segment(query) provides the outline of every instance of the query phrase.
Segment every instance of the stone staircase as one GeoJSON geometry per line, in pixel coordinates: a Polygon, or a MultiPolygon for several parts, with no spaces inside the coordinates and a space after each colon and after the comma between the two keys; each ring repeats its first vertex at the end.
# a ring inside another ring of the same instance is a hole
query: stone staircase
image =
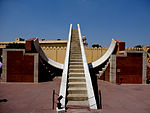
{"type": "Polygon", "coordinates": [[[107,68],[110,63],[110,57],[109,59],[106,63],[105,65],[99,72],[98,78],[100,78],[103,74],[107,68]]]}
{"type": "Polygon", "coordinates": [[[86,85],[86,81],[84,72],[83,63],[81,52],[80,44],[79,39],[78,31],[77,29],[73,29],[72,32],[72,36],[70,52],[70,56],[69,71],[68,82],[68,86],[67,93],[68,91],[67,100],[68,101],[67,106],[89,106],[88,103],[88,98],[86,85]]]}

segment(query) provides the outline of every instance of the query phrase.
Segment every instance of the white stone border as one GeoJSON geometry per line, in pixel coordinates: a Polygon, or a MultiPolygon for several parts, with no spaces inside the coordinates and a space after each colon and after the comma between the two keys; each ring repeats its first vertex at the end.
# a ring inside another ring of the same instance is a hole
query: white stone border
{"type": "Polygon", "coordinates": [[[95,98],[94,92],[92,84],[90,75],[88,66],[85,53],[83,44],[81,34],[80,27],[78,23],[77,25],[79,36],[80,44],[82,56],[83,62],[84,71],[86,80],[86,85],[88,93],[88,98],[90,109],[97,109],[97,104],[95,98]]]}
{"type": "Polygon", "coordinates": [[[103,63],[111,56],[116,46],[116,42],[113,38],[112,41],[109,47],[109,48],[104,55],[97,60],[93,62],[92,63],[92,68],[94,68],[101,65],[103,63]]]}
{"type": "Polygon", "coordinates": [[[111,55],[110,60],[110,74],[109,81],[112,83],[116,83],[116,55],[111,55]]]}
{"type": "Polygon", "coordinates": [[[43,51],[39,44],[38,38],[37,37],[34,41],[34,45],[36,49],[40,56],[41,58],[42,56],[42,60],[43,59],[51,65],[59,69],[63,69],[64,64],[62,64],[51,59],[47,57],[45,53],[43,51]]]}
{"type": "Polygon", "coordinates": [[[146,84],[147,74],[147,52],[145,50],[143,53],[143,64],[142,68],[143,66],[142,73],[142,83],[145,84],[146,84]]]}
{"type": "Polygon", "coordinates": [[[60,100],[60,102],[62,105],[62,109],[60,109],[56,108],[57,112],[65,112],[66,100],[66,96],[67,86],[68,72],[69,62],[70,52],[71,38],[72,28],[72,24],[70,24],[70,28],[69,33],[67,46],[65,60],[63,70],[61,82],[60,91],[59,96],[63,95],[62,96],[64,97],[60,100]]]}

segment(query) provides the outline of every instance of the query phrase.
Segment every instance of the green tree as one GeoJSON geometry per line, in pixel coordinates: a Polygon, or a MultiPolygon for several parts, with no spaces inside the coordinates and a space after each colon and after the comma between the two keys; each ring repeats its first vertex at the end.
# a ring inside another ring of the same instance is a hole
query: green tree
{"type": "Polygon", "coordinates": [[[142,48],[142,46],[141,45],[138,45],[134,46],[134,48],[142,48]]]}
{"type": "Polygon", "coordinates": [[[93,44],[92,46],[93,48],[97,47],[97,48],[102,46],[98,44],[93,44]]]}

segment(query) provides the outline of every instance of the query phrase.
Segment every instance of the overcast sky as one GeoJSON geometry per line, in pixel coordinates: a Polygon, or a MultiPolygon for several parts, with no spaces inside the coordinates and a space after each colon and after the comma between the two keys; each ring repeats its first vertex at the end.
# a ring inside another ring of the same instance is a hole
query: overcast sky
{"type": "Polygon", "coordinates": [[[76,28],[76,24],[80,24],[81,30],[81,34],[87,36],[87,41],[90,47],[93,43],[97,43],[103,46],[109,46],[112,38],[124,41],[126,42],[126,46],[134,46],[139,44],[144,45],[150,45],[150,0],[0,0],[0,41],[13,41],[16,37],[20,37],[26,39],[36,37],[40,38],[38,39],[44,38],[47,40],[55,40],[60,37],[63,41],[68,39],[69,25],[72,24],[74,28],[76,28]]]}

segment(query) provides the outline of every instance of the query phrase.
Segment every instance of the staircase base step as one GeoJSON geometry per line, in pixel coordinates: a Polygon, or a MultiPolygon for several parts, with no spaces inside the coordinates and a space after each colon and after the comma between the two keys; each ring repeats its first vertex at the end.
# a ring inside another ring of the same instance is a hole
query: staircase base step
{"type": "Polygon", "coordinates": [[[87,89],[86,88],[74,87],[69,87],[68,90],[68,94],[87,94],[87,89]]]}
{"type": "Polygon", "coordinates": [[[89,106],[88,101],[70,101],[67,103],[67,107],[69,107],[71,109],[83,109],[87,108],[88,110],[89,106]]]}
{"type": "Polygon", "coordinates": [[[68,101],[83,101],[88,100],[87,94],[69,94],[67,97],[68,101]]]}
{"type": "Polygon", "coordinates": [[[69,87],[86,87],[86,82],[70,82],[68,83],[69,87]]]}

